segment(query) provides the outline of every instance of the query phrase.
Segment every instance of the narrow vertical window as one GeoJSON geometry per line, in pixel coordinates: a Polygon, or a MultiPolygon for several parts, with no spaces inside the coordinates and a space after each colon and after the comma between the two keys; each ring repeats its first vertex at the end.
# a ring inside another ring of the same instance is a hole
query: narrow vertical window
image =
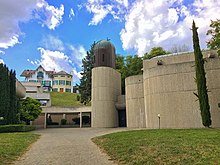
{"type": "Polygon", "coordinates": [[[102,54],[102,60],[104,63],[104,54],[102,54]]]}

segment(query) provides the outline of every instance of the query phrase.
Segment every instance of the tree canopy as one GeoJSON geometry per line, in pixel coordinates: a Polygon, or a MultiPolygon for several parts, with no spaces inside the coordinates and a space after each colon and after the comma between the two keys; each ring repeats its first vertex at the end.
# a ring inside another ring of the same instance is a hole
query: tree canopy
{"type": "Polygon", "coordinates": [[[21,101],[20,110],[19,109],[20,113],[20,120],[26,122],[26,124],[29,124],[31,120],[32,121],[35,120],[41,113],[42,112],[41,103],[38,101],[29,97],[28,96],[25,100],[21,101]]]}
{"type": "Polygon", "coordinates": [[[80,98],[81,103],[85,104],[85,105],[89,103],[91,100],[91,92],[92,70],[94,66],[94,50],[93,50],[96,43],[95,41],[91,46],[90,50],[88,51],[86,56],[82,61],[82,73],[81,71],[82,78],[80,79],[79,92],[81,95],[81,100],[80,98]]]}
{"type": "Polygon", "coordinates": [[[210,27],[212,28],[207,31],[207,35],[211,35],[211,38],[207,43],[208,48],[212,49],[217,50],[218,55],[220,55],[220,19],[215,20],[217,21],[212,21],[211,19],[211,22],[210,27]]]}
{"type": "Polygon", "coordinates": [[[153,47],[149,53],[145,53],[144,55],[144,59],[150,59],[157,56],[168,54],[170,52],[168,52],[161,47],[153,47]]]}

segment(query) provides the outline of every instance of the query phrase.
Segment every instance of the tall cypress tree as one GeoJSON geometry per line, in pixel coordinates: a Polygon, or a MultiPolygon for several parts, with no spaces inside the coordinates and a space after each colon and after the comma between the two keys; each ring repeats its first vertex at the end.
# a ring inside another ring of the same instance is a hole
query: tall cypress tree
{"type": "Polygon", "coordinates": [[[199,43],[199,39],[197,31],[198,28],[196,26],[194,20],[192,25],[193,39],[193,44],[195,59],[196,72],[196,76],[197,90],[198,94],[195,95],[199,98],[200,111],[201,109],[202,122],[205,127],[210,127],[211,123],[212,125],[210,110],[209,101],[207,91],[206,80],[204,66],[204,61],[202,53],[200,47],[199,43]]]}
{"type": "Polygon", "coordinates": [[[91,100],[91,92],[92,70],[94,66],[94,47],[96,43],[95,41],[91,46],[90,50],[88,51],[86,56],[82,61],[82,65],[83,69],[81,74],[82,76],[82,78],[80,80],[79,92],[81,95],[81,103],[86,104],[88,104],[91,100]]]}
{"type": "MultiPolygon", "coordinates": [[[[0,65],[0,92],[1,90],[0,95],[0,117],[3,118],[1,117],[5,118],[4,109],[5,104],[3,103],[5,103],[5,99],[4,94],[5,96],[4,81],[4,67],[2,63],[0,65]]],[[[0,124],[4,124],[4,120],[1,119],[0,124]]]]}
{"type": "Polygon", "coordinates": [[[16,90],[16,76],[15,71],[12,71],[11,69],[10,74],[10,106],[9,121],[12,125],[13,124],[17,123],[17,105],[16,90]]]}
{"type": "Polygon", "coordinates": [[[9,77],[10,75],[8,67],[5,65],[5,81],[6,79],[5,84],[6,91],[5,98],[5,110],[6,124],[11,124],[10,113],[10,77],[9,77]]]}

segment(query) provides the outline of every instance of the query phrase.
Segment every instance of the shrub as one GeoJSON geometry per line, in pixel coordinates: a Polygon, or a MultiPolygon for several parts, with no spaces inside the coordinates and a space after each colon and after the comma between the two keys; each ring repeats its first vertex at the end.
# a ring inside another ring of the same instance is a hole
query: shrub
{"type": "Polygon", "coordinates": [[[66,125],[67,121],[66,119],[61,119],[61,125],[66,125]]]}
{"type": "Polygon", "coordinates": [[[33,126],[27,125],[23,125],[19,124],[17,125],[1,125],[0,128],[0,133],[16,132],[26,132],[34,130],[36,128],[33,126]]]}
{"type": "Polygon", "coordinates": [[[77,101],[80,101],[80,95],[77,95],[77,101]]]}

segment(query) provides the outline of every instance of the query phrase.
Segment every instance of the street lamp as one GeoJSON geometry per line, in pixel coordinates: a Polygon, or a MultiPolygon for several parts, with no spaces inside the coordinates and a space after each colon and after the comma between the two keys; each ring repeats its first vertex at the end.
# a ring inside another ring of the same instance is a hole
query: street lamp
{"type": "Polygon", "coordinates": [[[159,128],[160,130],[160,114],[157,115],[158,119],[159,128]]]}

